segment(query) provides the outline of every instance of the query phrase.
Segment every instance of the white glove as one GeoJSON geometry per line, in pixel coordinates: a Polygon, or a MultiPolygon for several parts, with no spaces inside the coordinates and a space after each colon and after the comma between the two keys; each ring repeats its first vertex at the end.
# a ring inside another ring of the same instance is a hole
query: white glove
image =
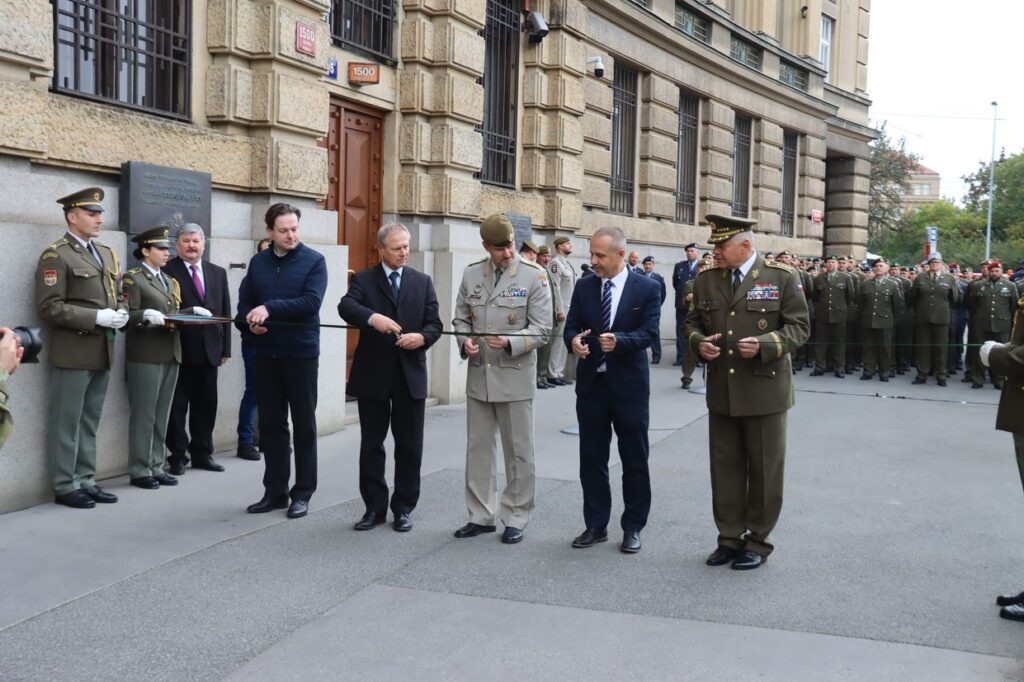
{"type": "Polygon", "coordinates": [[[161,312],[151,309],[147,309],[143,311],[143,318],[146,323],[152,326],[165,326],[165,320],[164,316],[161,312]]]}
{"type": "Polygon", "coordinates": [[[110,326],[115,329],[120,329],[128,323],[129,319],[129,313],[124,310],[117,310],[114,317],[113,322],[110,326]]]}
{"type": "Polygon", "coordinates": [[[980,360],[985,367],[989,367],[989,355],[993,348],[1002,346],[1003,344],[990,340],[985,342],[979,350],[979,356],[980,360]]]}
{"type": "Polygon", "coordinates": [[[211,317],[213,316],[212,312],[205,308],[200,306],[194,306],[192,309],[193,314],[198,316],[205,317],[211,317]]]}
{"type": "Polygon", "coordinates": [[[97,309],[95,325],[110,328],[114,328],[114,324],[117,314],[117,310],[107,308],[98,310],[97,309]]]}

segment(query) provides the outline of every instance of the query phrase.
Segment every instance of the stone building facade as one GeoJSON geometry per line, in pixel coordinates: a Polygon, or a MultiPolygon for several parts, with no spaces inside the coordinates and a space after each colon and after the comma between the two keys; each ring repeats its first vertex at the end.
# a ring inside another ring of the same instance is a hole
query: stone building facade
{"type": "MultiPolygon", "coordinates": [[[[346,272],[374,263],[372,235],[384,221],[400,219],[413,233],[413,265],[435,277],[443,318],[451,320],[458,281],[465,265],[483,256],[476,227],[483,216],[499,211],[516,214],[518,227],[538,243],[569,235],[582,263],[589,235],[604,224],[621,225],[633,247],[656,258],[666,276],[687,242],[707,240],[701,216],[721,211],[757,218],[760,248],[818,255],[825,249],[862,255],[866,244],[869,142],[866,84],[870,0],[332,0],[89,0],[27,0],[0,4],[0,176],[8,195],[0,219],[4,248],[2,324],[33,322],[31,275],[38,252],[62,231],[55,198],[81,186],[98,185],[107,191],[104,240],[127,253],[126,222],[119,214],[122,163],[138,161],[210,173],[212,185],[211,254],[238,286],[268,205],[282,199],[302,207],[304,239],[328,257],[331,281],[323,321],[338,322],[335,306],[346,287],[346,272]]],[[[17,427],[0,460],[0,510],[20,507],[46,497],[42,413],[26,406],[45,404],[45,365],[20,371],[13,385],[17,427]]],[[[325,330],[319,421],[324,432],[342,428],[345,410],[340,387],[356,336],[325,330]]],[[[112,381],[101,428],[101,474],[123,472],[127,408],[123,383],[112,381]]],[[[450,340],[444,340],[431,351],[431,394],[445,402],[463,399],[465,368],[450,340]]],[[[233,361],[223,371],[217,445],[233,446],[233,413],[241,387],[241,362],[233,361]]],[[[663,314],[663,337],[673,336],[670,304],[663,314]]]]}

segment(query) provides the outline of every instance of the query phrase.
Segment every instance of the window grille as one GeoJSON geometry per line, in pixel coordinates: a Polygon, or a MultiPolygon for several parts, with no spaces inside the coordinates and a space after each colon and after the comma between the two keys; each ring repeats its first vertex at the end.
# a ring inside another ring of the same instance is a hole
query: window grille
{"type": "Polygon", "coordinates": [[[710,42],[710,37],[711,29],[710,22],[705,18],[698,15],[691,11],[683,5],[676,3],[675,10],[674,26],[684,33],[701,41],[706,43],[710,42]]]}
{"type": "Polygon", "coordinates": [[[487,0],[486,19],[483,35],[485,39],[485,63],[483,80],[484,92],[484,108],[483,123],[480,129],[483,137],[483,160],[481,170],[478,176],[482,182],[511,188],[515,187],[517,107],[517,95],[520,40],[520,16],[518,3],[507,0],[487,0]]]}
{"type": "Polygon", "coordinates": [[[53,0],[55,46],[54,91],[156,113],[183,120],[190,117],[190,1],[180,0],[53,0]]]}
{"type": "Polygon", "coordinates": [[[794,236],[795,226],[795,212],[797,184],[798,135],[794,132],[784,131],[783,155],[781,225],[780,235],[790,237],[794,236]]]}
{"type": "Polygon", "coordinates": [[[806,91],[808,87],[808,71],[786,62],[780,62],[780,81],[786,84],[801,90],[806,91]]]}
{"type": "Polygon", "coordinates": [[[699,100],[696,96],[686,93],[681,93],[679,110],[678,133],[677,179],[675,220],[687,224],[696,224],[696,194],[698,150],[699,100]]]}
{"type": "Polygon", "coordinates": [[[632,216],[635,173],[638,71],[616,64],[612,86],[613,98],[611,162],[611,174],[609,179],[611,186],[611,212],[632,216]]]}
{"type": "Polygon", "coordinates": [[[749,199],[751,176],[751,136],[752,120],[748,117],[737,115],[735,119],[733,161],[733,184],[732,215],[739,217],[748,217],[749,211],[749,199]]]}
{"type": "Polygon", "coordinates": [[[332,0],[330,21],[333,42],[341,46],[350,48],[387,62],[392,61],[392,43],[395,20],[395,11],[394,0],[332,0]]]}
{"type": "Polygon", "coordinates": [[[730,57],[734,60],[756,70],[760,70],[762,65],[763,50],[760,48],[740,39],[732,35],[731,40],[730,57]]]}

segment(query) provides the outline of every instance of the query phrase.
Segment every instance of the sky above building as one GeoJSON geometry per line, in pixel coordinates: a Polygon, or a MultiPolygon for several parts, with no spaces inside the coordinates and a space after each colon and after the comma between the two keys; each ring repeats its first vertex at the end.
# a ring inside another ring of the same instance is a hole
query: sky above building
{"type": "Polygon", "coordinates": [[[992,149],[993,101],[997,101],[996,158],[1004,147],[1007,154],[1024,152],[1024,79],[1020,55],[1024,37],[1024,3],[1008,0],[974,0],[968,3],[950,0],[880,0],[871,4],[868,79],[868,97],[873,101],[870,112],[873,127],[887,121],[887,131],[893,139],[905,138],[908,151],[921,155],[921,163],[941,174],[941,196],[960,201],[967,187],[960,177],[976,170],[980,161],[988,163],[992,149]]]}

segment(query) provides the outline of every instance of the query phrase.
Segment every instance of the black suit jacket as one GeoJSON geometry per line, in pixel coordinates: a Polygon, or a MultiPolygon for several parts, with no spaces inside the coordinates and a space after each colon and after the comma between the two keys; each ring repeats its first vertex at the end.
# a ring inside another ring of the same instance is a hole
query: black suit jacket
{"type": "Polygon", "coordinates": [[[675,293],[675,306],[677,310],[681,310],[686,309],[684,288],[686,283],[696,277],[698,273],[697,264],[698,261],[694,261],[692,271],[690,267],[690,261],[684,260],[675,264],[672,277],[672,281],[675,293]]]}
{"type": "Polygon", "coordinates": [[[402,273],[398,302],[393,300],[391,286],[381,264],[354,275],[347,292],[338,305],[338,312],[347,324],[360,327],[360,339],[355,352],[347,389],[348,394],[357,398],[382,400],[388,397],[394,384],[395,372],[402,371],[412,399],[425,399],[427,395],[427,381],[426,350],[440,338],[442,329],[436,293],[430,277],[405,265],[402,273]],[[369,326],[369,319],[376,312],[396,321],[405,333],[418,332],[424,336],[425,345],[417,350],[407,351],[396,347],[396,336],[381,334],[369,326]]]}
{"type": "MultiPolygon", "coordinates": [[[[609,383],[613,394],[620,399],[647,399],[649,395],[649,371],[646,350],[658,336],[661,302],[661,288],[658,283],[646,276],[630,272],[624,286],[610,331],[616,334],[616,349],[604,356],[609,383]]],[[[589,328],[595,337],[601,332],[602,322],[601,298],[603,279],[596,276],[579,280],[574,290],[566,322],[563,340],[570,351],[572,338],[589,328]]],[[[601,353],[597,338],[590,338],[586,342],[590,348],[590,356],[578,360],[576,372],[576,395],[587,395],[591,389],[601,353]]]]}
{"type": "MultiPolygon", "coordinates": [[[[226,270],[205,260],[201,265],[205,287],[205,300],[200,299],[187,264],[180,257],[170,260],[163,270],[164,274],[172,277],[179,282],[182,298],[181,309],[198,306],[206,308],[215,316],[232,317],[232,310],[226,270]]],[[[205,366],[220,367],[222,357],[231,357],[231,327],[226,324],[179,325],[182,351],[182,364],[192,366],[205,366]]]]}

